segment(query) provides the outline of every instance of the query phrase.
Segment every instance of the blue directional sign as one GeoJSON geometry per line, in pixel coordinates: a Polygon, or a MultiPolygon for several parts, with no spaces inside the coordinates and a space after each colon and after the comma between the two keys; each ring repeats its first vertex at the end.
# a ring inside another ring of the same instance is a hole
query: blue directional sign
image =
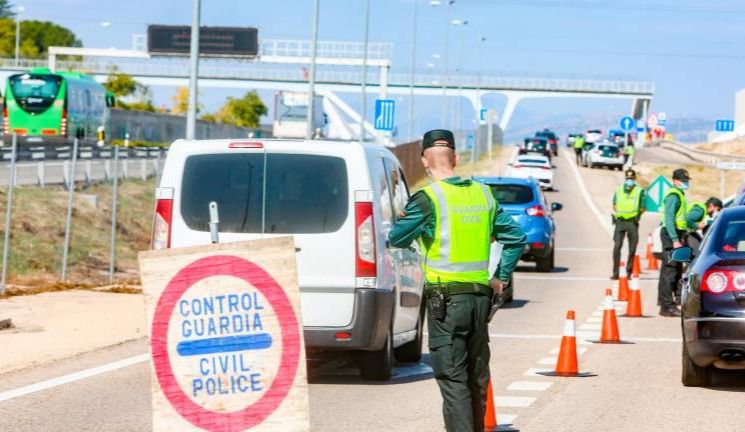
{"type": "Polygon", "coordinates": [[[629,116],[622,117],[619,123],[620,127],[624,132],[628,132],[632,130],[636,127],[636,122],[633,118],[629,116]]]}
{"type": "Polygon", "coordinates": [[[376,99],[375,105],[374,122],[374,127],[376,130],[387,131],[393,131],[395,128],[395,100],[391,99],[376,99]]]}
{"type": "Polygon", "coordinates": [[[715,130],[718,132],[727,132],[734,131],[735,127],[735,121],[731,120],[717,120],[715,124],[715,130]]]}

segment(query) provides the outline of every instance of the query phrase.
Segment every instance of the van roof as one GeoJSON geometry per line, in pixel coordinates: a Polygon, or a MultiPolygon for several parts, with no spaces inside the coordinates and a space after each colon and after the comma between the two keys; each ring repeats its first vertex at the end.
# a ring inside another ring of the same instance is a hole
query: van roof
{"type": "Polygon", "coordinates": [[[300,149],[310,149],[318,151],[339,152],[344,151],[348,151],[350,147],[362,148],[368,151],[374,151],[389,152],[388,148],[371,143],[360,143],[357,141],[339,141],[317,140],[293,139],[267,138],[235,138],[230,139],[189,140],[179,139],[171,144],[170,150],[174,150],[187,153],[193,150],[198,150],[201,154],[206,149],[214,148],[216,150],[223,149],[232,144],[248,144],[252,143],[261,144],[264,148],[271,149],[288,149],[296,146],[300,149]]]}

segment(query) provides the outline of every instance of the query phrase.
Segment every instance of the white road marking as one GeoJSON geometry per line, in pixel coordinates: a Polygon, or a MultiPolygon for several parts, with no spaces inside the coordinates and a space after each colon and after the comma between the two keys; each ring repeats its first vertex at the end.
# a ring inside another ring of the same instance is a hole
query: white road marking
{"type": "Polygon", "coordinates": [[[0,393],[0,401],[4,401],[24,396],[81,380],[131,366],[148,361],[150,358],[150,354],[142,354],[136,356],[80,371],[15,389],[10,390],[0,393]]]}
{"type": "Polygon", "coordinates": [[[508,396],[495,396],[494,399],[495,405],[498,407],[528,407],[537,399],[534,397],[508,396]]]}
{"type": "Polygon", "coordinates": [[[544,391],[552,386],[552,382],[534,381],[515,381],[510,384],[505,390],[520,391],[544,391]]]}
{"type": "Polygon", "coordinates": [[[608,252],[612,250],[613,249],[603,248],[591,248],[569,247],[556,247],[555,249],[556,251],[571,252],[608,252]]]}
{"type": "MultiPolygon", "coordinates": [[[[557,335],[543,334],[516,334],[494,333],[490,333],[490,338],[501,339],[523,339],[527,340],[534,339],[540,339],[560,341],[562,336],[558,334],[557,335]]],[[[681,342],[681,338],[666,338],[662,337],[658,338],[652,337],[637,337],[633,338],[624,338],[630,340],[644,342],[681,342]]],[[[576,334],[577,344],[588,344],[590,343],[585,341],[581,338],[595,338],[599,337],[599,331],[577,331],[576,334]]]]}
{"type": "MultiPolygon", "coordinates": [[[[598,316],[592,316],[587,319],[586,322],[591,323],[601,323],[603,319],[598,316]]],[[[601,313],[600,315],[602,315],[601,313]]]]}
{"type": "Polygon", "coordinates": [[[587,323],[579,326],[579,329],[582,330],[601,330],[601,324],[593,323],[587,323]]]}
{"type": "Polygon", "coordinates": [[[503,414],[497,413],[497,423],[500,425],[512,425],[517,417],[517,415],[511,414],[503,414]]]}
{"type": "MultiPolygon", "coordinates": [[[[603,315],[603,308],[601,307],[599,307],[597,311],[593,312],[592,315],[594,317],[602,317],[603,315]]],[[[588,320],[589,322],[589,319],[588,320]]]]}
{"type": "Polygon", "coordinates": [[[586,203],[590,209],[595,215],[599,223],[609,236],[612,236],[612,231],[608,217],[602,214],[593,201],[580,174],[575,162],[570,159],[569,152],[563,152],[566,160],[567,160],[573,172],[580,189],[580,191],[586,203]]]}
{"type": "Polygon", "coordinates": [[[527,370],[526,370],[523,375],[528,376],[543,376],[536,373],[538,372],[541,372],[547,370],[545,369],[535,368],[531,368],[527,370]]]}
{"type": "Polygon", "coordinates": [[[609,279],[606,277],[578,276],[537,276],[515,273],[514,276],[515,279],[526,280],[539,280],[562,281],[606,281],[609,279]]]}
{"type": "Polygon", "coordinates": [[[557,363],[557,357],[543,357],[545,358],[541,358],[537,363],[537,364],[546,365],[556,365],[557,363]]]}

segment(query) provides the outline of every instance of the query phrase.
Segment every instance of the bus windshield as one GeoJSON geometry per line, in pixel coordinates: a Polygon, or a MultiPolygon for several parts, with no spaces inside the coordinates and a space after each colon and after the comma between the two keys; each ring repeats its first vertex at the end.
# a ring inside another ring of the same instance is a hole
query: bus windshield
{"type": "Polygon", "coordinates": [[[62,79],[59,75],[39,74],[17,74],[9,77],[10,86],[14,97],[19,106],[24,110],[30,113],[39,113],[44,111],[51,106],[57,96],[61,85],[62,79]]]}

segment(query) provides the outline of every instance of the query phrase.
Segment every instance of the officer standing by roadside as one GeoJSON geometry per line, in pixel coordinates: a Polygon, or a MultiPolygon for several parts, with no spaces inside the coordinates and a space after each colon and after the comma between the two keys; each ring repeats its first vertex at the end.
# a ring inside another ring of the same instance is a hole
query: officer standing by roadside
{"type": "Polygon", "coordinates": [[[624,147],[624,165],[629,167],[633,166],[634,162],[635,148],[632,142],[627,142],[624,147]]]}
{"type": "Polygon", "coordinates": [[[703,239],[703,235],[713,221],[715,216],[722,210],[723,204],[717,197],[710,197],[705,203],[699,202],[694,202],[689,205],[687,211],[687,220],[689,232],[687,243],[694,251],[694,255],[698,253],[699,247],[703,239]]]}
{"type": "Polygon", "coordinates": [[[405,249],[415,240],[419,242],[423,252],[428,320],[429,347],[434,373],[443,398],[443,414],[447,432],[482,432],[489,372],[488,319],[493,295],[500,295],[518,261],[527,240],[520,227],[500,208],[488,186],[455,175],[454,168],[458,160],[452,132],[445,130],[435,130],[425,133],[422,142],[422,162],[428,174],[435,181],[413,195],[389,234],[390,245],[405,249]],[[490,245],[493,238],[504,246],[499,267],[493,276],[488,274],[490,245]]]}
{"type": "Polygon", "coordinates": [[[580,166],[582,157],[581,158],[582,148],[583,148],[585,143],[585,139],[584,135],[580,134],[575,138],[574,145],[574,147],[576,164],[580,166]]]}
{"type": "Polygon", "coordinates": [[[636,183],[636,172],[629,168],[625,173],[625,182],[616,189],[613,198],[613,207],[614,211],[613,222],[615,226],[614,235],[613,262],[613,272],[611,278],[616,281],[619,277],[619,263],[624,237],[628,240],[628,258],[626,262],[627,274],[631,274],[639,236],[639,221],[642,215],[646,210],[644,189],[636,183]]]}
{"type": "Polygon", "coordinates": [[[661,316],[672,317],[681,316],[673,296],[678,291],[678,284],[682,274],[682,264],[670,260],[670,254],[672,250],[683,246],[686,241],[688,227],[687,214],[688,204],[684,193],[690,186],[690,177],[686,169],[676,169],[673,173],[673,187],[666,193],[661,210],[662,222],[661,239],[663,250],[663,265],[661,266],[658,287],[658,302],[661,316]]]}

